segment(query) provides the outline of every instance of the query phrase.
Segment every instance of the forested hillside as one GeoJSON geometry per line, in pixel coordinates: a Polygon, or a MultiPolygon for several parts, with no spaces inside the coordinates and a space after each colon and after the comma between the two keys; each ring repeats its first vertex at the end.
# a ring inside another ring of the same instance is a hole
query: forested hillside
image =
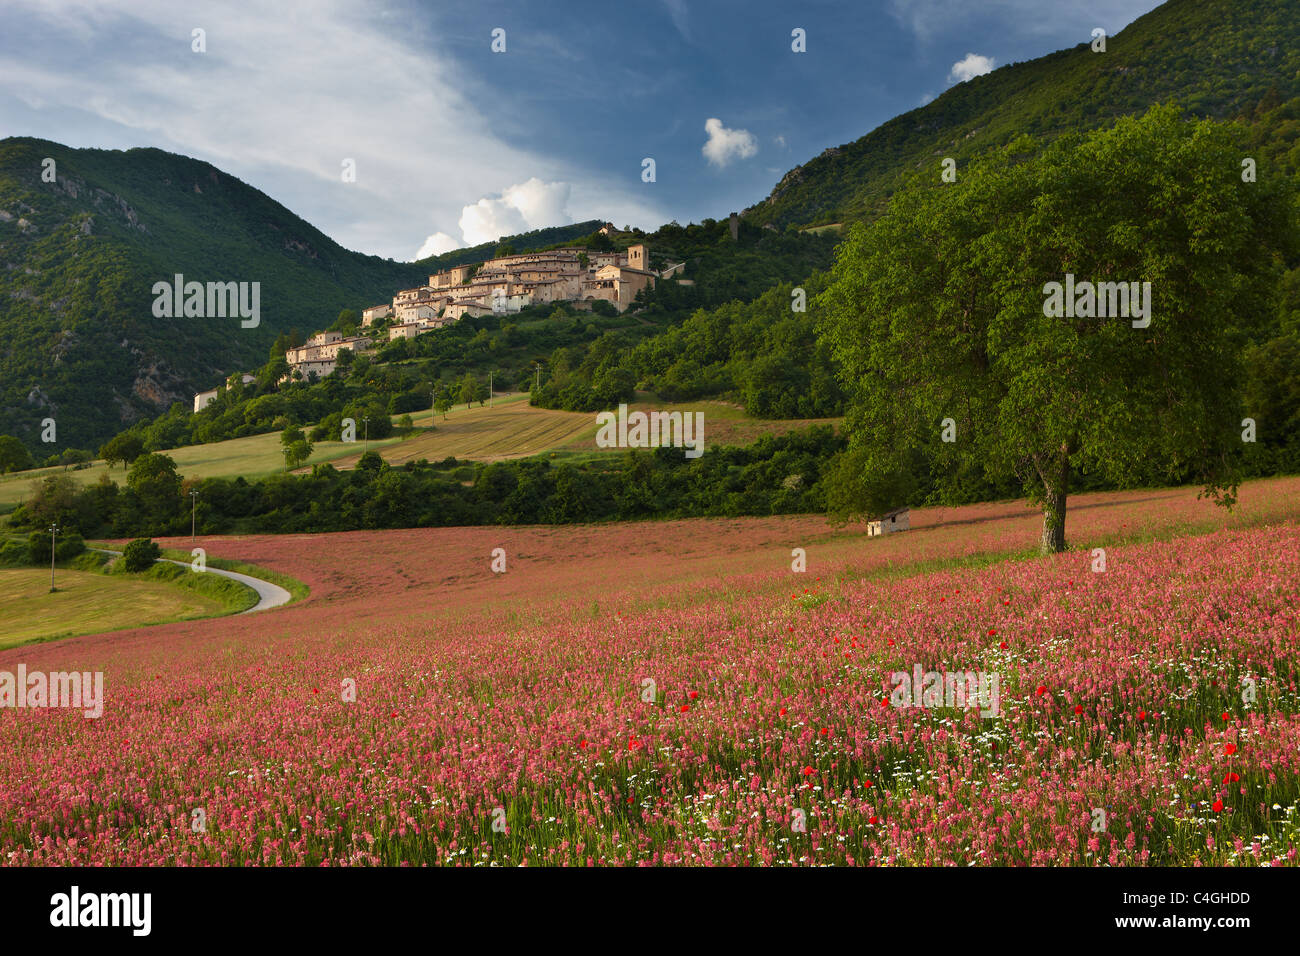
{"type": "MultiPolygon", "coordinates": [[[[395,291],[424,282],[430,271],[482,257],[482,248],[461,250],[417,263],[401,263],[349,251],[263,193],[207,163],[155,149],[111,150],[73,149],[43,140],[15,137],[0,143],[0,432],[19,437],[33,452],[92,447],[141,417],[152,417],[234,372],[261,366],[276,335],[296,327],[305,333],[328,325],[341,310],[390,300],[395,291]],[[245,329],[237,318],[156,318],[152,312],[154,282],[171,280],[178,273],[198,282],[260,282],[260,323],[245,329]],[[57,442],[41,443],[41,421],[48,417],[57,423],[57,442]]],[[[521,251],[565,241],[591,231],[595,224],[587,222],[505,239],[521,251]]]]}
{"type": "MultiPolygon", "coordinates": [[[[937,178],[941,159],[949,156],[961,164],[1025,134],[1047,139],[1064,132],[1094,128],[1168,100],[1176,100],[1194,116],[1221,119],[1260,115],[1300,96],[1300,6],[1290,0],[1170,0],[1107,39],[1105,53],[1093,52],[1086,36],[1077,46],[1028,61],[1009,65],[951,88],[931,103],[898,116],[851,143],[832,148],[784,175],[768,197],[743,213],[751,222],[778,226],[845,221],[873,215],[897,186],[901,174],[932,163],[937,178]]],[[[1294,130],[1264,154],[1292,175],[1300,165],[1294,130]]],[[[1293,103],[1285,122],[1296,124],[1293,103]]]]}

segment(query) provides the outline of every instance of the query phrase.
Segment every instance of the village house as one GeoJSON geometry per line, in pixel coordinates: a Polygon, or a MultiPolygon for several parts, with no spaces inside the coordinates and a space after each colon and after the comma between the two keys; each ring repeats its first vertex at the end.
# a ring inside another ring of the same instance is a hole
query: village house
{"type": "Polygon", "coordinates": [[[868,537],[880,536],[909,529],[909,507],[902,507],[890,511],[868,522],[868,537]]]}
{"type": "MultiPolygon", "coordinates": [[[[193,411],[197,413],[215,401],[218,395],[225,387],[224,385],[216,388],[201,392],[195,394],[194,399],[193,411]]],[[[255,377],[250,374],[245,373],[241,375],[241,383],[245,385],[249,384],[255,381],[255,377]]]]}
{"type": "Polygon", "coordinates": [[[362,313],[362,323],[363,327],[367,327],[379,320],[389,317],[394,313],[391,304],[385,304],[364,309],[362,313]]]}
{"type": "Polygon", "coordinates": [[[315,334],[301,346],[288,349],[285,354],[286,361],[290,367],[290,372],[281,378],[282,382],[293,377],[293,372],[299,372],[304,380],[314,373],[318,378],[332,374],[336,367],[339,354],[344,351],[359,353],[367,351],[374,345],[370,338],[362,336],[345,337],[338,331],[328,331],[315,334]]]}

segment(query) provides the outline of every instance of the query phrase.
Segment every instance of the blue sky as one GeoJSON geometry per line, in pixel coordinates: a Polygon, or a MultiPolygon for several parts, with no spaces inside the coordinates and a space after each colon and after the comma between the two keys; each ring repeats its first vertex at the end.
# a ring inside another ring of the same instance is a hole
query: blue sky
{"type": "Polygon", "coordinates": [[[269,3],[144,0],[7,0],[0,10],[0,136],[35,135],[79,147],[153,146],[204,159],[263,190],[349,248],[403,260],[542,226],[595,218],[652,229],[665,222],[719,218],[762,199],[788,169],[927,101],[970,76],[1089,40],[1094,26],[1113,34],[1158,4],[1152,0],[812,0],[800,3],[753,0],[608,0],[454,0],[279,0],[269,3]],[[806,53],[791,51],[793,29],[805,30],[806,53]],[[642,182],[642,162],[654,158],[656,182],[642,182]],[[505,52],[491,51],[495,29],[505,30],[505,52]],[[204,30],[205,52],[194,52],[193,30],[204,30]],[[355,181],[344,182],[343,161],[355,161],[355,181]]]}

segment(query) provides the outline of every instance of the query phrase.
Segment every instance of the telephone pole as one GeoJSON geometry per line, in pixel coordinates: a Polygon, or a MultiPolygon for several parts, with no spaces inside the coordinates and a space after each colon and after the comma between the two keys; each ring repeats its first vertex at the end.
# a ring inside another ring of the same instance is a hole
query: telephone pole
{"type": "Polygon", "coordinates": [[[51,576],[50,593],[56,592],[55,581],[55,541],[57,533],[59,529],[57,524],[51,524],[49,530],[51,533],[51,576]]]}

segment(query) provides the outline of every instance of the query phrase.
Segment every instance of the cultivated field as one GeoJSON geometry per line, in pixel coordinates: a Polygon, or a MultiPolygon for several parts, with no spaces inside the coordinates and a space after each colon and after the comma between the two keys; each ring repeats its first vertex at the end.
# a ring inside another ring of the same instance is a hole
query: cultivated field
{"type": "MultiPolygon", "coordinates": [[[[445,418],[424,411],[411,414],[416,430],[409,435],[370,441],[368,447],[394,465],[423,458],[435,463],[449,457],[479,461],[494,461],[555,452],[557,457],[622,452],[618,449],[598,449],[595,444],[597,429],[595,414],[531,408],[526,392],[495,397],[493,406],[454,406],[445,418]],[[435,431],[427,430],[432,419],[435,431]]],[[[176,461],[178,472],[185,478],[244,477],[249,480],[285,471],[279,432],[163,451],[176,461]]],[[[639,400],[628,405],[631,410],[649,411],[658,409],[705,414],[705,445],[747,445],[766,434],[782,434],[820,423],[838,426],[840,419],[768,420],[747,418],[740,407],[720,402],[665,404],[639,392],[639,400]]],[[[101,460],[84,469],[44,468],[0,476],[0,509],[10,509],[31,495],[33,483],[48,474],[65,473],[81,484],[92,483],[105,473],[123,485],[127,470],[120,464],[111,470],[101,460]]],[[[363,451],[360,432],[356,443],[315,442],[309,463],[296,472],[309,473],[312,465],[327,462],[341,469],[353,468],[363,451]]]]}
{"type": "MultiPolygon", "coordinates": [[[[284,471],[285,466],[279,432],[166,450],[162,453],[176,460],[178,472],[185,478],[238,477],[252,479],[284,471]]],[[[90,467],[80,470],[65,470],[61,467],[36,469],[0,476],[0,507],[13,506],[30,496],[34,482],[46,475],[64,473],[82,484],[93,484],[105,472],[120,485],[125,484],[127,470],[121,463],[111,469],[102,461],[96,460],[90,467]]],[[[310,463],[334,461],[354,454],[356,446],[339,442],[314,442],[310,463]]],[[[394,436],[382,441],[371,441],[370,445],[374,450],[401,441],[400,437],[394,436]]]]}
{"type": "Polygon", "coordinates": [[[1018,502],[913,512],[913,531],[878,540],[810,517],[562,528],[476,528],[204,539],[209,554],[264,565],[308,582],[311,596],[284,609],[0,651],[0,668],[103,670],[108,700],[99,721],[61,710],[0,711],[0,852],[12,863],[658,863],[1247,864],[1294,862],[1300,794],[1300,729],[1295,688],[1300,609],[1300,478],[1251,482],[1231,515],[1181,489],[1080,496],[1072,500],[1069,532],[1076,550],[1050,558],[1030,557],[1040,519],[1018,502]],[[890,705],[892,673],[923,670],[997,673],[1000,712],[890,705]],[[791,548],[807,549],[807,573],[791,573],[791,548]],[[496,547],[508,555],[504,575],[489,570],[496,547]],[[208,829],[191,832],[191,810],[202,808],[208,829]],[[1096,572],[1092,546],[1105,547],[1106,570],[1096,572]],[[340,693],[355,680],[355,703],[340,693]]]}

